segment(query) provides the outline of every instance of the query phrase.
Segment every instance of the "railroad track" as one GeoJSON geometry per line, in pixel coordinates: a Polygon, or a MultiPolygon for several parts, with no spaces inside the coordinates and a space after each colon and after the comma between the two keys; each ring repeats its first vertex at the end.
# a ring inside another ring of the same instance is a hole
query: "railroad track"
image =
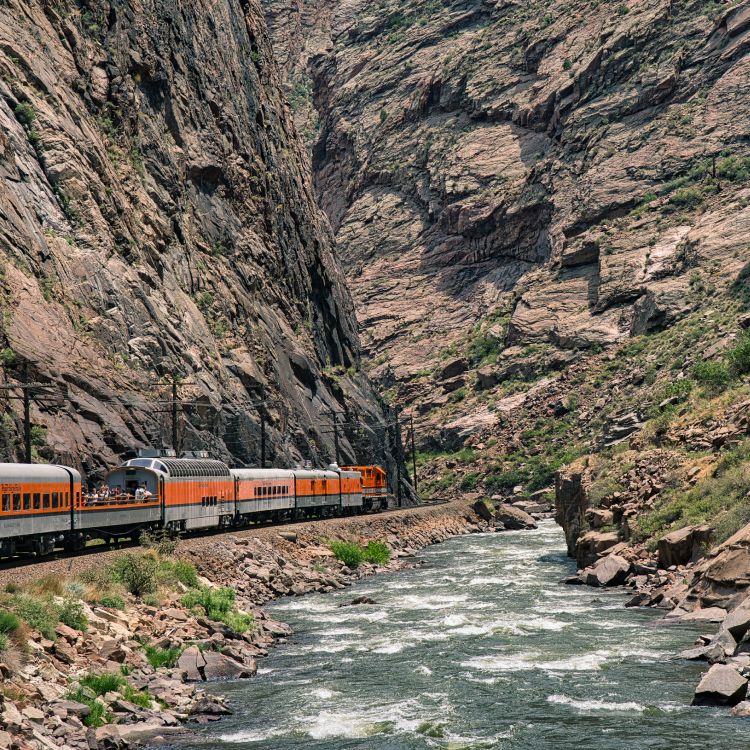
{"type": "MultiPolygon", "coordinates": [[[[71,561],[71,570],[75,560],[94,555],[140,547],[140,542],[129,540],[110,543],[101,543],[89,544],[82,550],[67,552],[60,550],[44,557],[20,556],[0,564],[0,574],[10,571],[51,562],[58,562],[71,561]]],[[[347,520],[345,516],[298,520],[268,521],[235,528],[205,529],[181,534],[182,539],[198,539],[216,536],[220,537],[226,534],[242,532],[255,529],[263,529],[293,525],[301,523],[314,523],[322,521],[341,520],[347,520]]],[[[380,517],[387,514],[423,507],[431,507],[448,504],[449,500],[433,499],[435,500],[425,500],[418,505],[390,508],[374,513],[364,514],[380,517]]],[[[352,516],[352,518],[361,518],[364,516],[352,516]]]]}

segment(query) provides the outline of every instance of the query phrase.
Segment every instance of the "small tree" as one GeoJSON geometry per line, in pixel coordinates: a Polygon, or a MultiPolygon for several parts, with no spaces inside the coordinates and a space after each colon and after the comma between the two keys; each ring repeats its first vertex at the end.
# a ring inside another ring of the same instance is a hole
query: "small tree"
{"type": "Polygon", "coordinates": [[[157,561],[144,555],[127,553],[115,561],[112,567],[114,575],[127,589],[130,593],[139,598],[156,590],[157,586],[157,561]]]}

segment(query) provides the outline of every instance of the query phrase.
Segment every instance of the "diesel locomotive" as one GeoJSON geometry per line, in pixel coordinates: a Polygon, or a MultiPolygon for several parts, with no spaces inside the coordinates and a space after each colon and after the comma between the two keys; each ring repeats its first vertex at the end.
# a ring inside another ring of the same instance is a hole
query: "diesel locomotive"
{"type": "Polygon", "coordinates": [[[377,466],[339,467],[333,463],[324,470],[299,467],[292,469],[232,469],[220,461],[207,458],[184,458],[166,457],[158,455],[132,459],[105,474],[103,489],[84,494],[80,473],[69,466],[0,463],[0,559],[22,553],[39,556],[51,553],[58,546],[71,550],[82,549],[89,539],[137,538],[141,531],[162,529],[175,534],[201,529],[242,527],[252,522],[291,520],[378,511],[387,507],[386,473],[377,466]]]}

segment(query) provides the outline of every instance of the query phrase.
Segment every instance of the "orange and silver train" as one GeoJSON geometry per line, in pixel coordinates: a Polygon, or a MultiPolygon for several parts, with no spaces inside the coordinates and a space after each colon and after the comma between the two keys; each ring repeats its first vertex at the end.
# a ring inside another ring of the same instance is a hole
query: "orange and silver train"
{"type": "Polygon", "coordinates": [[[0,558],[22,553],[37,555],[50,554],[58,545],[70,550],[82,549],[89,539],[135,538],[142,530],[163,529],[173,533],[216,527],[240,527],[249,523],[379,511],[387,507],[386,473],[378,467],[340,467],[332,463],[325,471],[308,468],[282,469],[231,469],[220,460],[164,457],[158,455],[130,460],[104,475],[105,492],[82,493],[81,475],[73,468],[58,465],[0,464],[2,503],[0,514],[0,558]]]}

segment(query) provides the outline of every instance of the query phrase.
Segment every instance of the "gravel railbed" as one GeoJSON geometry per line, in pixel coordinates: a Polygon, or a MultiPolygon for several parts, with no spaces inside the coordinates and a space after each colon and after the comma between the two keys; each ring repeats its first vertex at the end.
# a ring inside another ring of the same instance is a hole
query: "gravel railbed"
{"type": "MultiPolygon", "coordinates": [[[[204,551],[208,553],[224,536],[245,537],[257,537],[263,539],[278,538],[279,532],[294,532],[301,528],[319,530],[322,537],[342,532],[349,533],[353,530],[369,528],[374,532],[386,528],[390,522],[415,526],[425,520],[448,516],[463,516],[470,512],[470,502],[463,500],[454,500],[446,504],[434,506],[419,506],[390,510],[385,513],[339,518],[306,520],[298,522],[272,526],[252,527],[239,530],[230,528],[225,534],[217,533],[181,539],[177,554],[189,551],[197,553],[204,551]]],[[[80,556],[46,560],[31,564],[23,562],[16,567],[0,570],[0,589],[10,582],[19,584],[31,582],[49,575],[77,575],[93,567],[105,566],[124,551],[106,548],[98,552],[94,547],[91,552],[80,556]]]]}

